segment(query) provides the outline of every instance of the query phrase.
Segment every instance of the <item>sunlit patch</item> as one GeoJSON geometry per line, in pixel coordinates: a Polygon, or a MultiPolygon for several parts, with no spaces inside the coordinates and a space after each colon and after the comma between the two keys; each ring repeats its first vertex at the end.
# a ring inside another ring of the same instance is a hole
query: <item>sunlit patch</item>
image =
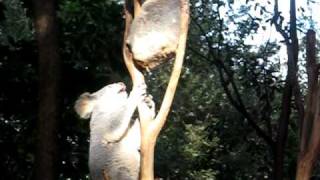
{"type": "Polygon", "coordinates": [[[162,47],[168,42],[167,36],[163,33],[155,31],[151,31],[153,32],[150,32],[138,39],[137,38],[133,41],[132,52],[134,52],[134,59],[140,60],[141,61],[145,61],[149,59],[156,53],[154,52],[160,52],[162,47]],[[135,41],[139,42],[140,43],[135,43],[135,41]]]}
{"type": "Polygon", "coordinates": [[[38,27],[37,29],[40,30],[37,32],[41,35],[45,34],[48,30],[49,19],[50,17],[46,15],[41,15],[37,20],[36,25],[37,23],[38,27]]]}

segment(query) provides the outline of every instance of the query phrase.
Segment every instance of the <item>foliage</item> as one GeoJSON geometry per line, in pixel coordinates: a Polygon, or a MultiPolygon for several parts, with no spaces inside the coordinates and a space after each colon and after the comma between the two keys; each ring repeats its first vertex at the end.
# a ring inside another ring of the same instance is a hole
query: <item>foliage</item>
{"type": "Polygon", "coordinates": [[[61,152],[66,152],[61,155],[60,175],[60,179],[65,179],[69,178],[76,179],[87,179],[88,173],[88,154],[89,120],[79,120],[75,114],[73,108],[73,103],[80,94],[86,91],[93,92],[110,82],[120,81],[122,74],[124,74],[124,65],[121,61],[121,53],[122,31],[123,27],[121,13],[122,6],[116,2],[103,0],[87,1],[80,0],[76,1],[65,0],[60,3],[58,14],[60,22],[61,45],[61,53],[64,64],[64,71],[65,75],[63,87],[63,106],[65,110],[61,124],[61,145],[61,152]]]}
{"type": "MultiPolygon", "coordinates": [[[[215,116],[214,112],[208,114],[208,110],[212,109],[213,100],[215,96],[210,96],[215,93],[209,94],[207,84],[200,81],[201,77],[190,72],[190,69],[186,68],[180,83],[178,89],[173,107],[173,110],[169,116],[166,127],[161,135],[157,146],[156,159],[156,173],[161,177],[169,177],[175,179],[183,177],[187,177],[191,179],[197,178],[204,179],[214,179],[216,174],[219,173],[211,167],[217,164],[217,160],[214,158],[219,150],[219,140],[213,127],[217,122],[218,120],[215,116]]],[[[150,79],[148,82],[150,90],[156,99],[159,104],[163,95],[158,89],[165,89],[169,73],[167,70],[171,68],[166,68],[166,71],[160,70],[154,74],[152,74],[150,79]]],[[[213,81],[210,78],[208,82],[213,81]]],[[[214,89],[214,87],[209,87],[210,89],[214,89]]]]}
{"type": "Polygon", "coordinates": [[[32,30],[31,19],[26,16],[26,9],[22,6],[22,2],[19,0],[4,0],[3,3],[6,8],[4,11],[4,16],[5,20],[2,22],[0,22],[0,45],[8,46],[13,47],[12,45],[17,42],[25,40],[26,41],[30,41],[34,39],[34,34],[32,30]]]}
{"type": "Polygon", "coordinates": [[[0,130],[1,134],[0,139],[1,152],[0,159],[0,166],[3,171],[2,177],[5,179],[26,179],[30,177],[30,172],[32,171],[34,147],[34,133],[33,129],[35,125],[36,115],[36,109],[37,103],[35,98],[37,93],[36,81],[35,56],[33,42],[33,32],[31,26],[31,20],[26,15],[26,10],[19,0],[5,0],[3,3],[5,8],[3,12],[4,18],[0,23],[0,81],[2,85],[0,89],[0,130]]]}

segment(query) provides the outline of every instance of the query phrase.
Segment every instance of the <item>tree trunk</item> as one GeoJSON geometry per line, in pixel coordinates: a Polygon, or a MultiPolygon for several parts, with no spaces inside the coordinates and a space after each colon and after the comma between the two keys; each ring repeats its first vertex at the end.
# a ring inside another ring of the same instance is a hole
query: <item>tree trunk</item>
{"type": "MultiPolygon", "coordinates": [[[[283,37],[287,47],[287,52],[288,60],[287,64],[288,68],[287,73],[286,82],[283,94],[282,102],[281,113],[279,120],[279,125],[277,133],[275,153],[273,169],[273,179],[277,180],[281,180],[283,179],[284,153],[286,143],[287,139],[289,119],[290,119],[291,107],[291,102],[293,94],[297,103],[303,102],[300,99],[300,90],[297,77],[297,67],[299,48],[299,42],[297,37],[296,16],[296,4],[295,0],[290,0],[290,25],[289,34],[283,29],[282,24],[278,21],[274,21],[276,29],[283,37]]],[[[274,11],[275,15],[273,19],[278,20],[280,15],[278,8],[278,0],[275,0],[275,4],[274,11]]],[[[303,113],[302,104],[297,104],[299,115],[299,117],[304,116],[300,114],[303,113]]]]}
{"type": "Polygon", "coordinates": [[[315,161],[314,157],[310,156],[308,156],[308,152],[307,154],[302,155],[298,158],[298,162],[296,176],[296,180],[309,180],[312,172],[313,166],[313,165],[315,161]]]}
{"type": "Polygon", "coordinates": [[[273,175],[273,179],[275,180],[279,180],[283,179],[283,171],[284,159],[285,155],[284,154],[287,137],[288,131],[289,118],[291,111],[291,105],[292,91],[292,87],[288,79],[289,74],[288,73],[286,84],[283,95],[282,102],[282,110],[281,115],[279,121],[279,126],[277,134],[275,151],[274,154],[273,175]]]}
{"type": "Polygon", "coordinates": [[[55,9],[56,5],[54,0],[33,0],[34,13],[34,21],[38,46],[39,79],[39,96],[38,119],[38,128],[37,135],[38,135],[35,159],[35,164],[34,175],[36,180],[52,180],[57,179],[56,167],[57,159],[57,138],[59,114],[59,97],[60,85],[61,63],[58,52],[56,14],[55,9]]]}
{"type": "Polygon", "coordinates": [[[318,79],[319,73],[319,64],[316,63],[316,40],[315,31],[309,30],[307,34],[307,61],[308,87],[308,92],[306,100],[306,111],[304,119],[301,127],[300,150],[297,165],[296,180],[308,180],[311,176],[313,168],[319,155],[320,149],[320,131],[319,133],[320,125],[320,101],[319,103],[320,95],[320,91],[318,79]]]}

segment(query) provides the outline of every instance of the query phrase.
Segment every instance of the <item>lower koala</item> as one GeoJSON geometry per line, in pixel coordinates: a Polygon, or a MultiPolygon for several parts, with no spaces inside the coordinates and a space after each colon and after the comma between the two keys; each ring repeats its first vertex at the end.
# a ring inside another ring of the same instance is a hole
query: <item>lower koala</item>
{"type": "Polygon", "coordinates": [[[124,83],[114,83],[106,86],[100,90],[94,93],[83,93],[75,103],[75,109],[81,118],[91,118],[90,125],[90,137],[89,164],[90,176],[92,180],[104,180],[108,179],[115,180],[136,180],[139,178],[140,162],[140,142],[141,138],[140,133],[140,123],[138,119],[132,119],[132,117],[138,104],[141,103],[141,107],[146,108],[151,112],[152,116],[154,116],[154,104],[151,98],[146,95],[146,85],[135,87],[133,89],[128,97],[124,83]]]}

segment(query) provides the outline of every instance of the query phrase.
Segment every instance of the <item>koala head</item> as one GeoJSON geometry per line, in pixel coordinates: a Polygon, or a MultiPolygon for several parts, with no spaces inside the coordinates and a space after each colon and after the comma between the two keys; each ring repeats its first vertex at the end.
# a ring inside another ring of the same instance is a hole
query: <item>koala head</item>
{"type": "Polygon", "coordinates": [[[124,83],[121,82],[108,85],[96,92],[91,94],[86,92],[81,95],[75,103],[74,108],[77,113],[80,117],[85,119],[90,118],[92,112],[95,110],[103,108],[104,109],[103,111],[107,110],[111,111],[120,107],[126,104],[127,99],[128,95],[126,91],[126,87],[124,83]]]}

